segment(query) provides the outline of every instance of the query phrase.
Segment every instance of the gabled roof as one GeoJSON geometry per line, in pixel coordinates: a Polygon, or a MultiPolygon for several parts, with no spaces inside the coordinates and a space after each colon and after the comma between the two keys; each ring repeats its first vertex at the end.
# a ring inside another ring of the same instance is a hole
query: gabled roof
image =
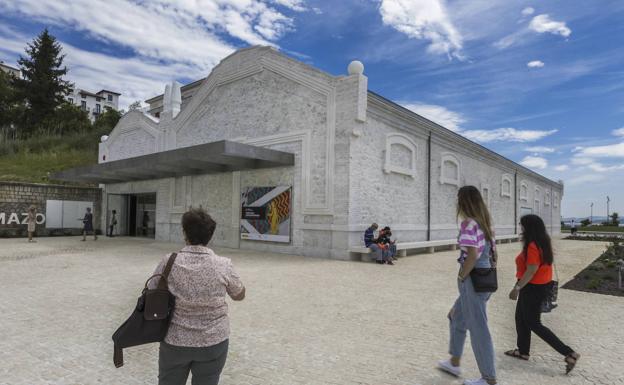
{"type": "Polygon", "coordinates": [[[96,93],[99,94],[106,92],[107,93],[108,93],[116,95],[121,95],[121,94],[116,92],[104,89],[101,90],[96,93]]]}

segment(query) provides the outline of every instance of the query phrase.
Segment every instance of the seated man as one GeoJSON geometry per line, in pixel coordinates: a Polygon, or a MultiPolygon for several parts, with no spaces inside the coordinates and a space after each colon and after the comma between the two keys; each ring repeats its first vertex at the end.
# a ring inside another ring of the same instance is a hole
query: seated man
{"type": "Polygon", "coordinates": [[[378,238],[375,238],[374,232],[379,228],[377,223],[373,223],[365,232],[364,236],[364,240],[365,246],[371,250],[376,261],[376,263],[381,264],[385,263],[386,258],[387,258],[385,250],[378,244],[378,238]]]}

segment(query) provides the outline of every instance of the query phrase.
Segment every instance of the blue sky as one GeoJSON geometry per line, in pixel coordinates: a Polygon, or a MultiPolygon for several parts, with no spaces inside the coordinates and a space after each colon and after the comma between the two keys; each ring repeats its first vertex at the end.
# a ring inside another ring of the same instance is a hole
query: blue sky
{"type": "Polygon", "coordinates": [[[606,195],[611,197],[611,209],[624,213],[624,48],[624,0],[603,0],[576,2],[560,0],[534,1],[484,0],[358,0],[332,1],[300,0],[153,0],[149,1],[97,0],[52,1],[48,0],[0,0],[0,59],[13,66],[27,43],[45,26],[63,43],[70,79],[83,89],[112,89],[122,93],[122,106],[161,93],[167,80],[175,79],[184,83],[206,76],[218,61],[238,48],[256,44],[272,45],[286,53],[334,75],[345,74],[347,64],[356,58],[364,63],[370,89],[551,178],[564,180],[563,216],[588,216],[590,203],[594,202],[594,214],[606,215],[606,195]]]}

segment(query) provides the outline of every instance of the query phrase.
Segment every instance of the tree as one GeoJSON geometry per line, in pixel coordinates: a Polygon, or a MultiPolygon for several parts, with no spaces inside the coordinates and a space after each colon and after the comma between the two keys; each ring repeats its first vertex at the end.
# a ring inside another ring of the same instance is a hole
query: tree
{"type": "Polygon", "coordinates": [[[38,127],[39,132],[49,135],[61,135],[61,136],[72,133],[81,133],[93,130],[92,129],[92,125],[88,117],[88,113],[75,105],[66,102],[63,103],[42,121],[40,123],[38,127]]]}
{"type": "Polygon", "coordinates": [[[619,226],[619,214],[616,212],[614,212],[611,216],[612,220],[612,224],[616,226],[619,226]]]}
{"type": "Polygon", "coordinates": [[[135,110],[139,110],[142,108],[142,104],[140,100],[139,102],[138,100],[129,105],[128,110],[131,111],[135,110]]]}
{"type": "Polygon", "coordinates": [[[39,129],[39,125],[46,119],[50,119],[54,113],[55,109],[64,102],[64,98],[69,92],[72,84],[62,79],[67,73],[67,67],[63,66],[64,55],[62,53],[62,48],[54,36],[50,35],[46,28],[27,46],[29,47],[25,50],[29,57],[21,57],[18,61],[23,78],[15,81],[16,88],[19,97],[27,103],[27,112],[20,123],[22,132],[27,136],[31,135],[39,129]]]}
{"type": "Polygon", "coordinates": [[[15,139],[14,122],[15,124],[15,113],[17,110],[16,96],[13,84],[14,80],[13,76],[0,70],[0,133],[2,140],[15,139]]]}
{"type": "Polygon", "coordinates": [[[584,219],[580,222],[583,227],[586,227],[590,225],[591,223],[592,222],[588,219],[584,219]]]}
{"type": "Polygon", "coordinates": [[[95,130],[99,132],[106,133],[110,132],[117,124],[122,114],[115,110],[110,108],[106,108],[104,112],[98,116],[96,120],[93,125],[95,130]]]}

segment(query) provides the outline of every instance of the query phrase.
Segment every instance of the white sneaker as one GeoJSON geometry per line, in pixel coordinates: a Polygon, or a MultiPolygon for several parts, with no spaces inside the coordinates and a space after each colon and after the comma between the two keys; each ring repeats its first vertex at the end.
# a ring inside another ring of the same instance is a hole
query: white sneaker
{"type": "Polygon", "coordinates": [[[458,377],[461,375],[461,368],[458,366],[453,366],[450,361],[451,360],[441,360],[443,361],[438,361],[438,368],[446,372],[447,373],[452,375],[458,377]]]}
{"type": "MultiPolygon", "coordinates": [[[[465,385],[489,385],[487,381],[485,379],[481,378],[479,379],[475,379],[471,380],[467,379],[462,383],[465,385]]],[[[498,385],[498,384],[499,383],[495,384],[498,385]]]]}

